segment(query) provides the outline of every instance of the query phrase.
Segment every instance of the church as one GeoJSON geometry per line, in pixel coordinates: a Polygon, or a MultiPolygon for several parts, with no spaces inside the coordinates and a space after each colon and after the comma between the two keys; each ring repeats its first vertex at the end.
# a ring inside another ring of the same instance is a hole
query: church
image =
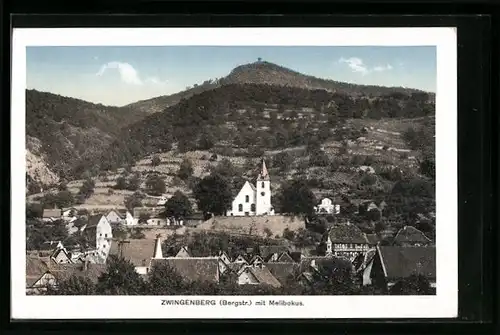
{"type": "Polygon", "coordinates": [[[235,198],[232,202],[232,208],[226,212],[226,216],[245,216],[268,215],[274,215],[274,209],[271,203],[271,191],[270,178],[264,160],[262,160],[262,166],[255,185],[251,185],[247,180],[235,198]]]}

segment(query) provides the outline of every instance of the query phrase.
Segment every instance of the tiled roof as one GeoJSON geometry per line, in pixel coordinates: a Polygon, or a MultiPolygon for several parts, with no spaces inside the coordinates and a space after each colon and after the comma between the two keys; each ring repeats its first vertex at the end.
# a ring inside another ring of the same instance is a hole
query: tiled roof
{"type": "Polygon", "coordinates": [[[90,216],[88,220],[88,224],[87,224],[85,229],[89,229],[92,228],[97,227],[98,224],[100,220],[103,215],[101,214],[97,214],[99,215],[94,215],[90,216]]]}
{"type": "Polygon", "coordinates": [[[61,217],[61,210],[59,209],[44,209],[43,214],[43,218],[53,218],[51,217],[57,218],[61,217]]]}
{"type": "Polygon", "coordinates": [[[332,256],[310,256],[308,257],[302,257],[299,264],[300,264],[300,268],[299,268],[301,272],[307,271],[310,267],[311,266],[311,262],[313,261],[318,265],[322,263],[320,262],[325,262],[334,260],[336,258],[332,256]]]}
{"type": "Polygon", "coordinates": [[[218,283],[219,279],[219,274],[218,257],[192,257],[188,258],[174,258],[152,259],[151,264],[152,267],[158,264],[166,264],[176,270],[180,276],[182,276],[185,280],[190,282],[197,281],[205,281],[218,283]]]}
{"type": "Polygon", "coordinates": [[[376,245],[378,243],[379,239],[380,238],[376,235],[378,234],[366,234],[366,238],[367,238],[369,244],[372,245],[376,245]]]}
{"type": "Polygon", "coordinates": [[[91,280],[95,285],[97,282],[102,273],[106,271],[106,265],[101,264],[97,264],[87,263],[87,269],[85,269],[85,264],[79,263],[81,264],[59,264],[49,271],[54,275],[57,280],[66,280],[73,276],[85,277],[91,280]]]}
{"type": "Polygon", "coordinates": [[[284,252],[280,254],[277,261],[280,262],[288,262],[290,263],[295,261],[291,257],[288,252],[284,252]]]}
{"type": "Polygon", "coordinates": [[[258,247],[259,253],[264,259],[273,254],[276,253],[280,254],[280,253],[289,251],[289,249],[287,246],[277,245],[261,245],[258,247]]]}
{"type": "Polygon", "coordinates": [[[261,267],[254,267],[248,266],[245,271],[249,271],[257,280],[260,284],[267,285],[273,287],[281,287],[281,284],[277,278],[273,276],[273,275],[268,268],[264,267],[260,268],[261,267]]]}
{"type": "MultiPolygon", "coordinates": [[[[122,252],[121,254],[123,258],[130,261],[135,267],[149,266],[150,260],[154,255],[156,239],[131,239],[126,241],[127,243],[122,243],[122,252]]],[[[109,255],[115,255],[120,257],[119,242],[114,240],[111,244],[109,255]]]]}
{"type": "Polygon", "coordinates": [[[332,243],[350,243],[369,244],[366,235],[356,226],[352,224],[345,224],[343,225],[336,225],[331,228],[328,233],[332,243]]]}
{"type": "Polygon", "coordinates": [[[286,285],[289,280],[291,276],[295,278],[299,272],[300,264],[296,263],[284,262],[273,262],[271,263],[266,263],[265,266],[272,273],[274,277],[278,279],[282,285],[286,285]]]}
{"type": "Polygon", "coordinates": [[[408,242],[413,243],[429,243],[431,240],[422,232],[414,227],[410,226],[406,226],[399,230],[394,239],[395,244],[408,242]]]}
{"type": "Polygon", "coordinates": [[[396,279],[408,277],[414,274],[419,274],[434,279],[436,278],[436,258],[435,247],[410,247],[388,246],[381,246],[377,248],[388,279],[396,279]]]}
{"type": "Polygon", "coordinates": [[[38,281],[43,274],[49,270],[49,264],[50,260],[45,258],[33,257],[28,257],[27,255],[26,262],[26,287],[30,287],[38,281]]]}

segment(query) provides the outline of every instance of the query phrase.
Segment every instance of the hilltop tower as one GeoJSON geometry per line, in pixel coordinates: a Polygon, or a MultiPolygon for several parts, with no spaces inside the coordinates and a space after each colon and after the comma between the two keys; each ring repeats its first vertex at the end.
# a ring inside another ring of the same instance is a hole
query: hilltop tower
{"type": "Polygon", "coordinates": [[[271,190],[270,179],[268,171],[264,160],[263,158],[261,169],[256,181],[256,208],[255,215],[261,215],[266,214],[270,215],[274,214],[274,210],[272,209],[271,198],[271,190]]]}

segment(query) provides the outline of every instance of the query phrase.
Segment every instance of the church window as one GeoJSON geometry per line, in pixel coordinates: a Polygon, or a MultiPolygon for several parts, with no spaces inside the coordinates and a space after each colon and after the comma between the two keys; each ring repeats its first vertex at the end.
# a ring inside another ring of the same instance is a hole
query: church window
{"type": "Polygon", "coordinates": [[[109,234],[105,234],[106,239],[107,237],[107,235],[109,234]]]}
{"type": "Polygon", "coordinates": [[[261,196],[265,196],[265,192],[261,192],[261,196]]]}
{"type": "Polygon", "coordinates": [[[241,213],[243,210],[243,205],[241,204],[238,205],[238,209],[241,213]]]}
{"type": "Polygon", "coordinates": [[[254,212],[255,212],[256,209],[254,208],[256,208],[255,205],[256,204],[251,204],[251,211],[254,212]]]}
{"type": "Polygon", "coordinates": [[[261,184],[262,189],[263,188],[265,187],[265,183],[263,181],[261,184]]]}
{"type": "Polygon", "coordinates": [[[247,194],[245,197],[245,202],[249,203],[247,202],[249,202],[249,197],[247,194]]]}

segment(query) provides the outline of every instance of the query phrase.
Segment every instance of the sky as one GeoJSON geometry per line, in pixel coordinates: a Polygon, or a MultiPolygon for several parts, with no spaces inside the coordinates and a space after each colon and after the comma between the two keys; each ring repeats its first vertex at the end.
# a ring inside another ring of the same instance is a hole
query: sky
{"type": "Polygon", "coordinates": [[[162,95],[172,94],[183,90],[188,86],[201,83],[206,80],[224,77],[237,66],[257,61],[258,58],[305,74],[327,79],[358,84],[389,86],[400,86],[436,92],[436,48],[424,46],[396,47],[392,46],[379,46],[375,47],[363,46],[346,47],[338,46],[299,46],[295,47],[279,46],[213,46],[130,46],[118,47],[96,46],[65,46],[63,47],[27,47],[27,88],[81,99],[106,105],[119,106],[162,95]]]}

